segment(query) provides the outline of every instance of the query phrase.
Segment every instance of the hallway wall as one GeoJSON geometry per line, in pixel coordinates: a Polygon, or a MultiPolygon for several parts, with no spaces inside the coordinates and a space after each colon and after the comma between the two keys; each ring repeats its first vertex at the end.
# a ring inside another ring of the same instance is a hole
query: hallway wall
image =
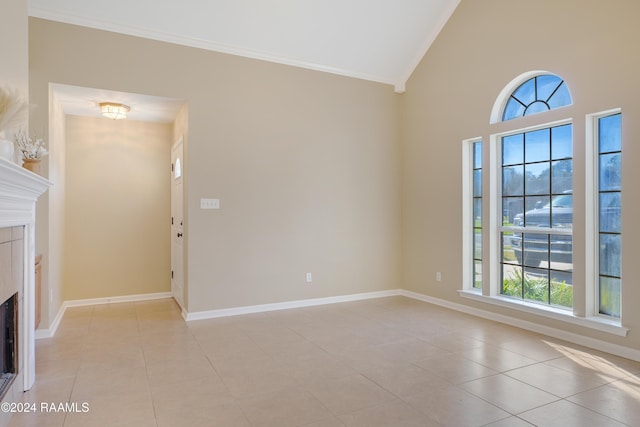
{"type": "Polygon", "coordinates": [[[167,124],[73,116],[66,116],[66,220],[63,300],[71,300],[163,292],[170,291],[170,148],[172,141],[172,124],[167,124]]]}
{"type": "MultiPolygon", "coordinates": [[[[181,99],[188,103],[188,137],[185,144],[186,229],[188,312],[193,312],[395,289],[400,283],[400,221],[398,97],[388,85],[81,27],[33,18],[29,20],[30,40],[30,85],[32,102],[47,106],[49,82],[181,99]],[[220,198],[220,210],[200,210],[200,198],[220,198]],[[313,273],[313,284],[305,283],[306,272],[313,273]]],[[[46,126],[48,117],[41,112],[33,115],[37,126],[46,126]]]]}

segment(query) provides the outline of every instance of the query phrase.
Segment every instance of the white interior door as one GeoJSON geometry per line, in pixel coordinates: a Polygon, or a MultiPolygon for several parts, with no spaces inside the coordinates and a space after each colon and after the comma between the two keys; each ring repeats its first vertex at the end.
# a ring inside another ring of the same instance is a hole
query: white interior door
{"type": "Polygon", "coordinates": [[[183,141],[182,137],[173,145],[171,153],[171,168],[172,172],[171,197],[171,279],[171,288],[173,296],[180,306],[184,309],[184,248],[183,243],[184,239],[183,190],[183,141]]]}

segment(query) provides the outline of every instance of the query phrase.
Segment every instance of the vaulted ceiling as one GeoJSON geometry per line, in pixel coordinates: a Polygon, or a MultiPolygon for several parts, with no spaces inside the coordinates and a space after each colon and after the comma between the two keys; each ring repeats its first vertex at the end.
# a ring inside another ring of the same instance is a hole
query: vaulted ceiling
{"type": "Polygon", "coordinates": [[[407,80],[458,4],[460,0],[175,0],[29,0],[29,15],[36,17],[248,57],[354,77],[394,85],[396,92],[403,92],[407,80]]]}

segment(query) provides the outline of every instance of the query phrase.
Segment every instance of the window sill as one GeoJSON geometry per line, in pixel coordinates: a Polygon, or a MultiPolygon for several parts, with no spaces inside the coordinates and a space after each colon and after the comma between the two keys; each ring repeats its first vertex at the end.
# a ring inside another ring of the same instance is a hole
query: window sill
{"type": "Polygon", "coordinates": [[[548,306],[544,306],[500,296],[484,296],[480,292],[471,290],[460,290],[459,293],[462,297],[507,308],[518,310],[528,313],[576,325],[619,336],[627,336],[629,329],[617,322],[609,319],[594,316],[590,317],[579,317],[568,311],[548,306]]]}

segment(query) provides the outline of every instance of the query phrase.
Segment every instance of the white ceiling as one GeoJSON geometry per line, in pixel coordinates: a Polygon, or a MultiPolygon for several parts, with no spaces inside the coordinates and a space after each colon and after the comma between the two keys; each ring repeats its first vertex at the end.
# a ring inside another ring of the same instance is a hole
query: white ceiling
{"type": "Polygon", "coordinates": [[[29,15],[36,17],[233,54],[344,75],[394,85],[396,92],[403,92],[407,80],[458,4],[459,0],[154,0],[29,0],[29,15]]]}
{"type": "Polygon", "coordinates": [[[127,116],[129,120],[140,121],[170,123],[174,121],[180,109],[185,101],[183,100],[146,95],[113,91],[60,84],[53,84],[52,89],[56,100],[61,107],[65,114],[92,117],[101,117],[100,102],[113,102],[125,104],[131,108],[127,116]]]}

